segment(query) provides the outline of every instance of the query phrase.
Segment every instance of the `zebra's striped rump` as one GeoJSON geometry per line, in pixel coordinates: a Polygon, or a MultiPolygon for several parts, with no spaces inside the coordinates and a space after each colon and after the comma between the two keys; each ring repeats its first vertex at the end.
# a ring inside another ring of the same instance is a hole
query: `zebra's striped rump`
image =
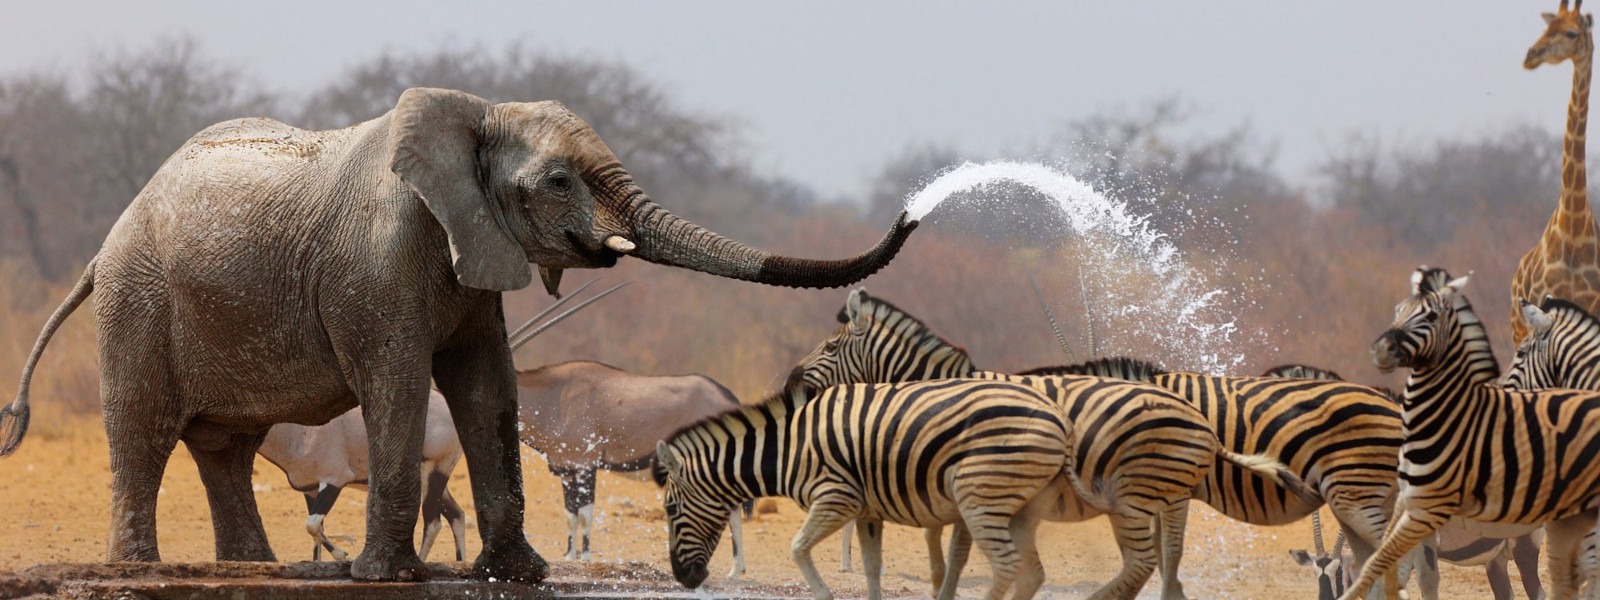
{"type": "MultiPolygon", "coordinates": [[[[1401,436],[1399,410],[1389,399],[1373,388],[1347,382],[1261,377],[1224,377],[1185,373],[1171,373],[1155,377],[1154,384],[1182,396],[1199,410],[1226,449],[1243,454],[1259,454],[1275,458],[1312,487],[1320,490],[1344,524],[1349,516],[1362,515],[1364,538],[1376,545],[1386,522],[1388,500],[1395,485],[1401,436]]],[[[1253,472],[1219,462],[1196,492],[1197,497],[1233,519],[1260,525],[1282,525],[1300,520],[1321,506],[1323,500],[1305,501],[1253,472]]]]}
{"type": "Polygon", "coordinates": [[[1391,527],[1378,554],[1368,562],[1347,597],[1363,593],[1409,549],[1454,516],[1496,524],[1546,524],[1553,598],[1565,598],[1577,592],[1576,549],[1595,518],[1592,512],[1600,497],[1600,393],[1563,390],[1512,392],[1494,385],[1499,372],[1482,324],[1462,291],[1466,278],[1452,280],[1444,270],[1421,267],[1412,275],[1413,294],[1397,305],[1395,323],[1372,344],[1375,365],[1411,368],[1403,398],[1404,437],[1400,478],[1406,483],[1394,512],[1400,517],[1391,527]]]}
{"type": "MultiPolygon", "coordinates": [[[[1031,541],[1031,523],[1013,520],[1046,486],[1069,473],[1073,438],[1052,402],[1030,387],[1003,382],[975,380],[945,380],[915,383],[836,386],[816,392],[801,385],[762,403],[702,422],[659,444],[658,450],[670,536],[669,547],[675,577],[691,588],[704,581],[707,564],[727,519],[728,506],[757,497],[786,495],[808,511],[807,523],[795,540],[795,559],[814,591],[826,590],[809,559],[810,547],[851,520],[862,524],[862,534],[881,535],[881,521],[924,527],[962,521],[995,567],[995,585],[1003,591],[1017,576],[1035,586],[1042,581],[1036,554],[1015,544],[1031,541]],[[1030,532],[1026,540],[1017,540],[1016,527],[1030,532]]],[[[869,584],[876,579],[876,568],[868,568],[869,584]]]]}

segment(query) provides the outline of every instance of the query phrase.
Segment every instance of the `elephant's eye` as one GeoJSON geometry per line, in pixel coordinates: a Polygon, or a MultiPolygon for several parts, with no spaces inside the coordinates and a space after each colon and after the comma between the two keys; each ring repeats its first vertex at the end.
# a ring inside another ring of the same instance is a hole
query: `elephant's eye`
{"type": "Polygon", "coordinates": [[[568,174],[559,172],[548,175],[545,179],[545,183],[546,187],[555,192],[564,194],[570,191],[572,186],[572,182],[571,178],[568,174]]]}

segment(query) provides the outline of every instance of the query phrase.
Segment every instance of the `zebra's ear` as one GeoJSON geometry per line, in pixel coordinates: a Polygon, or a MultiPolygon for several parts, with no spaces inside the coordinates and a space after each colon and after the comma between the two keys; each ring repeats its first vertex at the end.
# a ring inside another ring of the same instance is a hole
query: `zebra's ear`
{"type": "Polygon", "coordinates": [[[669,471],[675,471],[681,468],[681,462],[673,449],[663,441],[658,441],[656,449],[656,457],[662,467],[669,471]]]}
{"type": "Polygon", "coordinates": [[[1525,300],[1521,300],[1521,308],[1522,314],[1530,329],[1530,335],[1538,335],[1542,334],[1550,329],[1553,323],[1548,313],[1525,300]]]}
{"type": "Polygon", "coordinates": [[[1289,550],[1289,555],[1299,564],[1303,566],[1312,566],[1314,562],[1312,558],[1307,551],[1299,549],[1292,550],[1289,550]]]}
{"type": "Polygon", "coordinates": [[[866,317],[863,309],[867,296],[865,288],[857,288],[851,292],[847,300],[844,315],[851,326],[851,332],[858,335],[866,331],[866,317]]]}
{"type": "Polygon", "coordinates": [[[1470,271],[1468,274],[1450,281],[1445,286],[1456,292],[1460,292],[1468,282],[1468,281],[1472,274],[1470,271]]]}

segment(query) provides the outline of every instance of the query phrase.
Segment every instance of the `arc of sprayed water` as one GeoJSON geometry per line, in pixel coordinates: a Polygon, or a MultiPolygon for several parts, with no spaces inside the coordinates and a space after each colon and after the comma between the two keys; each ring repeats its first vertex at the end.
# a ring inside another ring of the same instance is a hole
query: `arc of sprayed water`
{"type": "MultiPolygon", "coordinates": [[[[1088,301],[1087,288],[1096,286],[1112,304],[1109,309],[1119,322],[1142,322],[1142,337],[1160,348],[1168,362],[1187,363],[1190,370],[1218,374],[1227,372],[1244,360],[1244,354],[1225,347],[1234,344],[1241,312],[1238,297],[1229,289],[1211,287],[1201,263],[1192,263],[1165,232],[1155,230],[1148,216],[1132,211],[1127,203],[1095,190],[1092,186],[1050,165],[1000,160],[983,163],[965,163],[945,171],[906,198],[907,219],[921,220],[951,195],[971,194],[969,202],[985,202],[1008,198],[1005,186],[1016,185],[1031,189],[1049,198],[1074,234],[1095,257],[1094,265],[1080,264],[1082,271],[1103,279],[1092,286],[1080,276],[1080,285],[1089,313],[1098,307],[1088,301]],[[1113,289],[1121,283],[1129,289],[1113,289]]],[[[1100,337],[1091,317],[1090,348],[1098,357],[1100,337]]]]}

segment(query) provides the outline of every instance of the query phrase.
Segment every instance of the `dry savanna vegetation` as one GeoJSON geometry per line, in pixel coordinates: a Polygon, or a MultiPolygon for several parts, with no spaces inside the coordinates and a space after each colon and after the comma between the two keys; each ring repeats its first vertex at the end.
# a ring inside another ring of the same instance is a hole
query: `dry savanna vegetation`
{"type": "MultiPolygon", "coordinates": [[[[685,110],[648,77],[628,65],[522,50],[472,48],[378,55],[307,95],[277,94],[180,39],[106,57],[84,72],[11,73],[0,77],[0,279],[0,398],[9,399],[35,337],[114,222],[158,165],[190,135],[212,122],[239,116],[267,116],[310,128],[348,125],[384,113],[407,86],[459,88],[496,101],[560,99],[592,124],[656,200],[679,214],[733,237],[797,256],[838,256],[871,246],[918,185],[952,164],[993,158],[915,142],[879,169],[860,197],[821,198],[804,182],[770,178],[740,161],[745,145],[734,117],[685,110]]],[[[1127,202],[1205,272],[1208,283],[1233,289],[1232,316],[1244,334],[1230,347],[1245,374],[1282,362],[1314,363],[1359,381],[1396,385],[1369,366],[1367,344],[1387,326],[1412,269],[1423,262],[1474,275],[1469,291],[1504,359],[1508,352],[1509,280],[1518,257],[1535,242],[1559,192],[1560,134],[1507,123],[1438,140],[1388,140],[1354,131],[1311,175],[1291,180],[1274,168],[1271,144],[1244,127],[1209,131],[1193,126],[1201,108],[1170,99],[1068,121],[1001,154],[1043,158],[1127,202]]],[[[1117,318],[1109,306],[1085,311],[1078,276],[1090,258],[1040,197],[1017,192],[1004,209],[948,204],[929,217],[890,266],[863,285],[923,318],[987,369],[1018,369],[1066,360],[1038,311],[1026,278],[1034,276],[1078,350],[1092,320],[1104,354],[1134,354],[1172,364],[1140,338],[1141,323],[1117,318]]],[[[642,374],[704,372],[751,402],[776,385],[791,365],[833,329],[844,291],[779,290],[626,260],[596,277],[637,282],[519,351],[520,367],[591,358],[642,374]]],[[[0,472],[17,475],[26,461],[85,473],[105,468],[103,434],[96,443],[97,373],[97,356],[91,312],[86,306],[56,335],[33,380],[35,414],[29,440],[0,472]],[[49,451],[85,454],[66,462],[29,455],[49,451]]],[[[68,503],[89,524],[74,549],[43,551],[48,528],[26,518],[8,521],[6,543],[0,566],[98,558],[93,541],[104,536],[105,476],[92,475],[75,484],[29,483],[30,507],[82,488],[68,503]]],[[[783,549],[798,523],[797,510],[788,505],[753,534],[752,574],[773,581],[798,581],[783,549]]],[[[189,518],[198,547],[170,555],[198,561],[209,557],[209,525],[193,469],[181,451],[173,460],[166,494],[187,494],[200,516],[162,512],[163,535],[180,535],[167,522],[189,518]]],[[[648,485],[602,479],[601,511],[617,511],[615,524],[650,521],[653,497],[648,485]]],[[[529,495],[542,494],[536,548],[558,555],[563,536],[553,480],[529,465],[529,495]]],[[[300,559],[299,496],[279,490],[278,505],[263,501],[282,557],[300,559]]],[[[1310,543],[1302,525],[1264,533],[1260,562],[1298,574],[1281,549],[1310,543]]],[[[506,295],[510,320],[524,319],[550,301],[537,287],[506,295]]],[[[923,569],[919,537],[906,531],[889,568],[910,573],[923,569]]],[[[1154,281],[1102,280],[1130,303],[1161,292],[1154,281]]],[[[359,494],[329,517],[342,531],[359,533],[359,494]]],[[[1200,539],[1227,545],[1238,530],[1197,518],[1200,539]]],[[[651,533],[631,536],[640,560],[666,561],[651,533]]],[[[1104,538],[1104,525],[1084,526],[1083,540],[1104,538]]],[[[1452,570],[1445,578],[1482,580],[1476,571],[1452,570]]],[[[266,466],[257,479],[282,478],[266,466]]],[[[570,272],[569,289],[588,277],[570,272]]],[[[0,483],[12,497],[18,481],[0,483]]]]}

